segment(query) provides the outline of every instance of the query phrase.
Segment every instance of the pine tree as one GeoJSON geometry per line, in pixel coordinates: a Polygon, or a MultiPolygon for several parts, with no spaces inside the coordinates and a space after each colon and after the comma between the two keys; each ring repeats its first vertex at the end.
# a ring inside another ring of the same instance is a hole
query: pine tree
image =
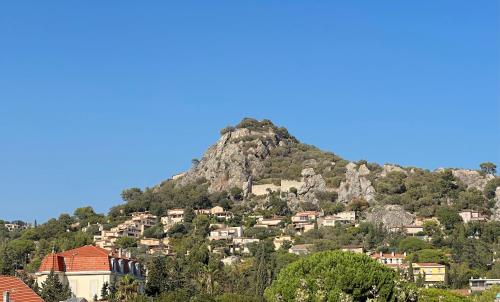
{"type": "Polygon", "coordinates": [[[52,270],[46,280],[42,283],[42,287],[40,293],[40,295],[45,302],[57,302],[65,300],[71,297],[71,291],[68,286],[61,283],[58,276],[52,270]]]}
{"type": "Polygon", "coordinates": [[[102,287],[101,290],[101,300],[107,300],[109,297],[109,284],[108,282],[104,282],[102,287]]]}

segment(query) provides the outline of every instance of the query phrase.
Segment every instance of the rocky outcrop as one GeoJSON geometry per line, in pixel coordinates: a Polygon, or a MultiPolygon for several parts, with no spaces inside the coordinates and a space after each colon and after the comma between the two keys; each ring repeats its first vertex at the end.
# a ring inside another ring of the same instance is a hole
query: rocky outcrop
{"type": "Polygon", "coordinates": [[[457,169],[452,170],[453,176],[461,181],[469,188],[475,188],[483,192],[485,186],[490,180],[494,178],[494,176],[490,174],[485,175],[475,170],[457,169]]]}
{"type": "Polygon", "coordinates": [[[367,221],[372,223],[377,224],[383,223],[384,227],[388,228],[404,226],[405,225],[410,225],[415,221],[415,216],[410,213],[405,211],[402,206],[396,205],[387,205],[383,206],[377,206],[372,209],[372,211],[367,214],[367,221]]]}
{"type": "Polygon", "coordinates": [[[375,198],[375,190],[370,180],[366,176],[370,175],[370,170],[363,164],[358,169],[356,164],[352,162],[346,165],[346,180],[341,182],[338,191],[338,201],[346,203],[351,201],[354,198],[362,198],[369,202],[373,201],[375,198]]]}
{"type": "Polygon", "coordinates": [[[206,179],[209,183],[209,192],[227,190],[233,187],[237,187],[242,188],[248,194],[251,187],[251,178],[260,174],[264,168],[264,162],[274,148],[281,145],[285,145],[290,141],[281,136],[270,128],[259,130],[252,130],[245,128],[237,128],[222,135],[215,145],[211,146],[206,152],[201,160],[195,165],[179,180],[181,185],[192,183],[201,178],[206,179]]]}
{"type": "Polygon", "coordinates": [[[493,220],[500,221],[500,186],[496,188],[495,195],[495,204],[491,218],[493,220]]]}
{"type": "Polygon", "coordinates": [[[387,175],[388,174],[392,172],[401,172],[407,174],[408,174],[408,172],[402,168],[398,166],[388,164],[384,164],[382,172],[380,174],[381,177],[386,177],[387,175]]]}
{"type": "Polygon", "coordinates": [[[297,191],[298,198],[303,201],[311,202],[316,204],[318,201],[315,195],[317,192],[326,190],[326,182],[320,174],[316,174],[313,168],[304,168],[301,173],[303,185],[297,191]]]}

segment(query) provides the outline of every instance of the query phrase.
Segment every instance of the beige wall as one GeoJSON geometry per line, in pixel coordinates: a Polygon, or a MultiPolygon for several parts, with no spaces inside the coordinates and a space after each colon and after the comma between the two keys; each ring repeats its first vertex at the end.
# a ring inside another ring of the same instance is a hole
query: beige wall
{"type": "Polygon", "coordinates": [[[298,190],[303,184],[303,182],[290,180],[281,180],[281,191],[284,192],[289,192],[290,188],[294,187],[295,188],[298,190]]]}
{"type": "MultiPolygon", "coordinates": [[[[59,277],[63,284],[69,284],[72,293],[77,297],[83,297],[89,301],[93,301],[94,295],[97,295],[99,299],[102,287],[105,282],[111,284],[114,279],[118,280],[123,275],[119,275],[106,271],[94,271],[96,272],[58,273],[59,277]]],[[[39,287],[41,287],[42,283],[46,280],[48,273],[37,273],[37,282],[39,287]]],[[[144,281],[135,279],[139,282],[140,291],[143,292],[144,281]]]]}
{"type": "Polygon", "coordinates": [[[262,185],[253,185],[252,188],[252,192],[253,194],[258,196],[267,195],[268,193],[268,189],[269,189],[274,192],[280,190],[280,186],[277,186],[273,184],[264,184],[262,185]]]}
{"type": "Polygon", "coordinates": [[[282,192],[289,192],[290,188],[295,187],[293,188],[299,189],[303,184],[303,182],[296,181],[290,180],[281,180],[280,185],[281,186],[279,186],[272,184],[253,185],[252,188],[252,192],[253,194],[258,196],[267,195],[268,193],[268,189],[269,189],[274,192],[278,191],[278,190],[282,192]]]}

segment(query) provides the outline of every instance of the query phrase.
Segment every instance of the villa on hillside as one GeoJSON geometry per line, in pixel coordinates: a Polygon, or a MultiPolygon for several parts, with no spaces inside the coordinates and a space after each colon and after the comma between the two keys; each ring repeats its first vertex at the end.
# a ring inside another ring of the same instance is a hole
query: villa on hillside
{"type": "Polygon", "coordinates": [[[424,278],[424,283],[426,286],[433,285],[445,282],[446,278],[446,273],[447,269],[445,265],[436,263],[412,263],[414,277],[416,279],[420,276],[424,278]]]}
{"type": "Polygon", "coordinates": [[[140,263],[134,260],[123,257],[119,254],[113,254],[104,249],[94,246],[89,245],[59,253],[51,253],[44,258],[36,275],[36,281],[40,287],[52,270],[57,275],[63,284],[68,284],[74,296],[86,298],[89,301],[93,301],[94,296],[100,297],[102,287],[105,282],[112,284],[125,275],[132,275],[139,283],[139,289],[142,293],[144,286],[144,278],[143,269],[140,263]]]}
{"type": "Polygon", "coordinates": [[[474,222],[476,221],[483,222],[487,220],[487,218],[482,215],[479,211],[471,210],[462,210],[464,211],[460,211],[459,214],[462,219],[464,223],[474,222]]]}

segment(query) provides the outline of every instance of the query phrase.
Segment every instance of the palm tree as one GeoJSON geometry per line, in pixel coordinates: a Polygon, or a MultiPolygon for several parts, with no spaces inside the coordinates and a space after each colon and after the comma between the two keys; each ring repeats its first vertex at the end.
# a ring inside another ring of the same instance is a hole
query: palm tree
{"type": "Polygon", "coordinates": [[[119,280],[117,288],[118,292],[118,296],[120,300],[125,301],[126,301],[137,296],[138,294],[139,287],[139,283],[133,277],[129,275],[125,275],[124,277],[119,280]]]}

